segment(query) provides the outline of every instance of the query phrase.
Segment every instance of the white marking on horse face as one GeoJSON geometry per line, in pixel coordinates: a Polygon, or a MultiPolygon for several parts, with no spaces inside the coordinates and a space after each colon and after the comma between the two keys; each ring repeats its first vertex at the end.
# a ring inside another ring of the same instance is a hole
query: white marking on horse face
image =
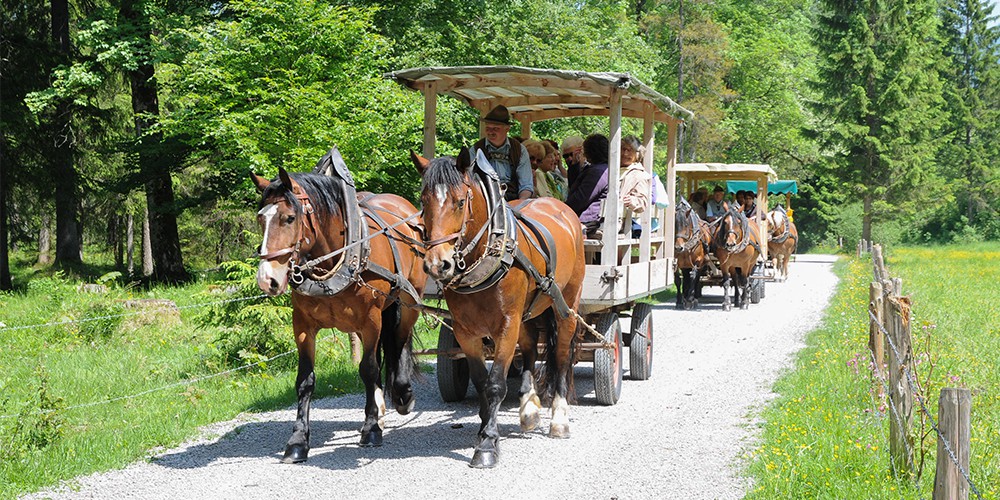
{"type": "Polygon", "coordinates": [[[289,268],[288,264],[276,265],[273,261],[261,260],[258,268],[257,277],[258,286],[266,293],[274,295],[279,295],[284,293],[286,287],[289,268]],[[278,283],[278,288],[272,291],[270,287],[272,279],[278,283]]]}
{"type": "Polygon", "coordinates": [[[435,196],[439,203],[439,207],[443,207],[447,199],[448,193],[448,186],[444,184],[439,184],[435,186],[435,196]]]}
{"type": "Polygon", "coordinates": [[[267,244],[270,225],[273,218],[277,213],[278,208],[276,204],[269,204],[261,209],[257,214],[265,219],[263,224],[264,230],[263,238],[260,250],[260,255],[264,255],[268,253],[267,248],[267,244]]]}

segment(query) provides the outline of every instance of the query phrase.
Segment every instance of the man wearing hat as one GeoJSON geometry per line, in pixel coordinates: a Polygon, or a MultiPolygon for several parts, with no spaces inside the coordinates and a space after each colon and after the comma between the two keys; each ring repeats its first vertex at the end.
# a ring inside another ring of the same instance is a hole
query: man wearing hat
{"type": "Polygon", "coordinates": [[[485,138],[481,139],[473,146],[477,149],[482,150],[498,174],[501,184],[506,184],[505,198],[509,201],[516,199],[525,199],[530,198],[534,191],[533,184],[533,176],[530,164],[528,152],[520,142],[507,136],[511,127],[510,116],[506,106],[498,105],[491,110],[482,120],[485,124],[485,138]]]}
{"type": "Polygon", "coordinates": [[[726,213],[729,209],[728,205],[724,199],[725,191],[721,186],[716,185],[713,191],[712,199],[709,199],[706,205],[706,213],[708,221],[713,221],[726,213]]]}
{"type": "Polygon", "coordinates": [[[584,162],[583,155],[583,138],[579,136],[570,136],[563,140],[561,147],[562,156],[566,164],[568,185],[572,186],[583,167],[584,162]]]}

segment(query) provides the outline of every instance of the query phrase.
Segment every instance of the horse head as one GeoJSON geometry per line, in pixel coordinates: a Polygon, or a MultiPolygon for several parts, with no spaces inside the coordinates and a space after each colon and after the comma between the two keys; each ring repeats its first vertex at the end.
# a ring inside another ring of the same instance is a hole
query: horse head
{"type": "Polygon", "coordinates": [[[782,206],[778,205],[775,209],[767,213],[766,217],[772,238],[779,237],[783,235],[787,229],[786,225],[788,221],[787,214],[782,206]]]}
{"type": "MultiPolygon", "coordinates": [[[[263,233],[262,242],[259,252],[260,262],[257,275],[258,286],[267,294],[274,296],[284,293],[287,288],[290,273],[300,260],[314,250],[324,250],[317,245],[329,244],[325,234],[320,233],[314,219],[332,213],[339,213],[338,201],[334,198],[340,190],[333,188],[333,177],[297,174],[292,175],[279,167],[279,177],[271,182],[251,172],[251,177],[261,195],[257,217],[263,233]]],[[[343,219],[338,217],[341,227],[328,227],[329,234],[340,234],[343,229],[343,219]]]]}
{"type": "Polygon", "coordinates": [[[687,243],[696,236],[697,225],[694,221],[694,217],[697,217],[689,203],[681,196],[675,211],[675,251],[680,252],[687,250],[687,243]]]}
{"type": "Polygon", "coordinates": [[[472,179],[472,160],[468,149],[463,147],[457,158],[445,157],[429,160],[411,152],[411,158],[422,177],[421,200],[423,214],[425,255],[424,268],[428,275],[439,281],[449,280],[466,267],[465,256],[472,251],[477,242],[469,240],[487,223],[487,203],[479,184],[472,179]]]}
{"type": "Polygon", "coordinates": [[[734,206],[729,209],[722,217],[722,219],[719,223],[718,236],[719,234],[719,243],[729,249],[739,246],[745,238],[746,233],[745,218],[741,212],[734,206]]]}

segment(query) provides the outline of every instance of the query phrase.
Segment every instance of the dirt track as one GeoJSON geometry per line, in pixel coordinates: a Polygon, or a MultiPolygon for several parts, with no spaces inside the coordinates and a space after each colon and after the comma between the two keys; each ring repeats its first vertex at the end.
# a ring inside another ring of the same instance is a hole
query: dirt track
{"type": "MultiPolygon", "coordinates": [[[[312,417],[312,449],[308,463],[288,466],[278,463],[294,417],[294,409],[244,416],[208,427],[203,438],[121,470],[79,478],[62,488],[37,494],[30,498],[364,498],[740,498],[749,484],[739,474],[743,452],[752,445],[756,411],[768,400],[772,383],[802,345],[803,334],[816,327],[837,281],[831,271],[832,257],[807,255],[791,265],[791,281],[767,285],[766,299],[747,310],[721,311],[720,288],[708,288],[700,312],[675,311],[671,303],[654,307],[654,368],[650,381],[625,380],[619,404],[609,407],[596,405],[591,366],[579,365],[576,369],[579,404],[571,408],[571,439],[552,440],[539,431],[523,433],[518,429],[516,387],[512,387],[501,411],[501,465],[493,470],[475,470],[467,467],[478,422],[478,407],[470,396],[464,403],[441,403],[433,376],[417,387],[417,407],[408,417],[389,413],[383,448],[358,448],[363,398],[357,395],[315,401],[312,417]]],[[[547,413],[541,428],[547,429],[547,413]]]]}

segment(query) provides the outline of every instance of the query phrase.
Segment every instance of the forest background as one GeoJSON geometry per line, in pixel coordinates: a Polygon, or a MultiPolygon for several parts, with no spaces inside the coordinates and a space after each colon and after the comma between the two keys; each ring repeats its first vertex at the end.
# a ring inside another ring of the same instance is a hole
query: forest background
{"type": "MultiPolygon", "coordinates": [[[[420,179],[407,158],[409,149],[419,150],[422,136],[422,97],[382,77],[385,72],[410,67],[453,65],[512,65],[575,70],[628,72],[696,113],[684,128],[679,161],[770,163],[783,179],[797,179],[800,191],[792,201],[802,237],[800,251],[816,247],[852,246],[860,238],[909,243],[999,240],[1000,232],[996,200],[1000,199],[1000,68],[999,35],[990,3],[980,0],[911,0],[853,3],[824,0],[522,0],[489,2],[474,0],[325,1],[319,0],[0,0],[0,290],[16,287],[9,266],[98,267],[161,282],[182,282],[196,270],[253,256],[258,236],[254,217],[257,198],[247,173],[275,176],[278,167],[306,172],[334,143],[340,148],[362,189],[416,197],[420,179]]],[[[446,98],[438,107],[438,154],[449,154],[477,139],[477,118],[472,109],[446,98]]],[[[569,135],[606,131],[603,121],[583,118],[533,124],[533,135],[558,141],[569,135]]],[[[654,166],[663,174],[663,157],[654,166]]]]}

